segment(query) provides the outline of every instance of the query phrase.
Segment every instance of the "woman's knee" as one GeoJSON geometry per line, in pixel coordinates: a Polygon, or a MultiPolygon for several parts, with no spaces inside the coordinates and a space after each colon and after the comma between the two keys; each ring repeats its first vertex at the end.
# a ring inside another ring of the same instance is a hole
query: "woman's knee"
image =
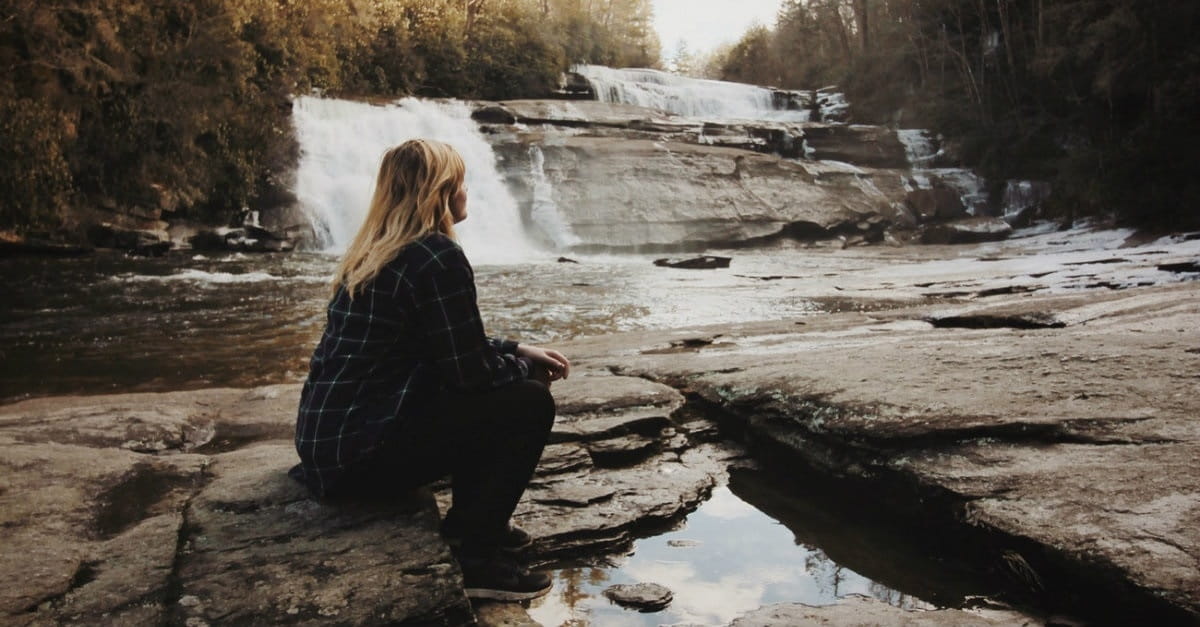
{"type": "Polygon", "coordinates": [[[548,386],[538,381],[527,380],[513,384],[514,402],[514,411],[522,425],[531,431],[540,432],[549,432],[552,427],[556,411],[556,404],[548,386]]]}

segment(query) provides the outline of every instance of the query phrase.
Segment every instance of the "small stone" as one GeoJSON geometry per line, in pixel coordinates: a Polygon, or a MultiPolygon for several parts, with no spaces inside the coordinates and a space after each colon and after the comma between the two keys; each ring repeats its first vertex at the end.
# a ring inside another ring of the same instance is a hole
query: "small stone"
{"type": "Polygon", "coordinates": [[[675,548],[690,548],[700,546],[702,542],[694,540],[682,539],[677,540],[671,540],[667,542],[668,546],[675,548]]]}
{"type": "Polygon", "coordinates": [[[667,607],[673,599],[673,594],[667,587],[654,583],[640,583],[636,584],[621,584],[610,586],[604,590],[604,595],[612,601],[622,606],[636,609],[643,612],[652,612],[661,610],[667,607]]]}
{"type": "Polygon", "coordinates": [[[187,595],[180,598],[178,602],[180,606],[187,607],[194,607],[200,605],[201,602],[199,598],[193,595],[187,595]]]}

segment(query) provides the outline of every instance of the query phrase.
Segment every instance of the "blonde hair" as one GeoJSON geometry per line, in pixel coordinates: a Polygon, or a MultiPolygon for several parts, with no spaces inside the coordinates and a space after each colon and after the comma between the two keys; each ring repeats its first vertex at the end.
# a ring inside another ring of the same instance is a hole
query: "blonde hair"
{"type": "Polygon", "coordinates": [[[440,232],[454,239],[454,219],[451,209],[452,197],[464,185],[465,165],[461,157],[450,145],[432,140],[414,139],[389,149],[383,156],[374,193],[364,222],[345,254],[335,273],[331,291],[344,286],[351,298],[408,244],[432,232],[440,232]]]}

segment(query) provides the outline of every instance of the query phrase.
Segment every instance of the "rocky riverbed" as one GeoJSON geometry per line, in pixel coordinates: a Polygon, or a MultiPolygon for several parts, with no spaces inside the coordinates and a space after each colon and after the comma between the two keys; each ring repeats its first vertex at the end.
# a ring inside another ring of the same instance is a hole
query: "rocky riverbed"
{"type": "MultiPolygon", "coordinates": [[[[1013,581],[1003,598],[1026,613],[912,612],[862,600],[829,607],[772,606],[743,617],[744,625],[789,621],[952,623],[1024,622],[1056,615],[1099,621],[1157,620],[1185,624],[1200,621],[1200,479],[1193,464],[1200,453],[1200,429],[1196,424],[1200,347],[1200,291],[1193,282],[1166,286],[1039,295],[1003,290],[961,302],[753,323],[622,334],[577,340],[564,345],[578,374],[554,387],[560,415],[537,477],[517,513],[517,522],[537,536],[533,555],[542,560],[618,551],[647,529],[677,521],[727,480],[730,466],[749,464],[852,490],[889,519],[914,521],[945,535],[947,546],[1013,581]]],[[[35,399],[0,408],[0,515],[5,531],[0,561],[0,610],[8,623],[335,624],[429,620],[454,624],[472,619],[457,567],[436,532],[438,490],[390,496],[374,503],[317,503],[284,475],[295,460],[290,441],[297,385],[258,388],[35,399]]],[[[513,621],[515,608],[478,608],[482,622],[513,621]]]]}

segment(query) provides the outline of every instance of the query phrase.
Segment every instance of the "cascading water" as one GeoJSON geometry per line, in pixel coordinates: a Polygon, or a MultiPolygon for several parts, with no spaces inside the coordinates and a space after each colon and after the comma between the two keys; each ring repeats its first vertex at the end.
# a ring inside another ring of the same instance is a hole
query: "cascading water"
{"type": "Polygon", "coordinates": [[[576,236],[563,218],[553,197],[553,191],[544,169],[545,157],[540,147],[535,145],[529,148],[531,167],[532,191],[532,218],[538,229],[558,248],[566,248],[580,243],[580,238],[576,236]]]}
{"type": "Polygon", "coordinates": [[[383,106],[357,102],[301,96],[293,102],[293,118],[301,148],[296,187],[297,200],[310,217],[323,247],[332,252],[343,251],[360,227],[368,207],[382,155],[389,148],[412,138],[430,138],[450,143],[466,162],[469,218],[457,227],[460,239],[473,262],[494,263],[518,261],[535,255],[536,248],[524,231],[518,207],[497,169],[494,152],[470,117],[470,111],[465,103],[406,99],[383,106]]]}
{"type": "Polygon", "coordinates": [[[802,122],[810,120],[809,110],[791,110],[778,106],[782,95],[785,107],[787,93],[745,84],[685,77],[650,69],[617,69],[592,65],[576,65],[571,70],[589,80],[599,101],[628,104],[657,109],[685,116],[712,119],[748,119],[802,122]]]}
{"type": "Polygon", "coordinates": [[[904,146],[912,171],[911,175],[906,179],[906,184],[913,189],[930,189],[935,178],[959,193],[961,199],[968,212],[973,215],[983,215],[987,208],[987,197],[984,180],[971,170],[960,168],[937,168],[931,167],[938,157],[943,156],[943,151],[936,147],[929,131],[921,129],[902,129],[897,131],[898,138],[904,146]]]}

